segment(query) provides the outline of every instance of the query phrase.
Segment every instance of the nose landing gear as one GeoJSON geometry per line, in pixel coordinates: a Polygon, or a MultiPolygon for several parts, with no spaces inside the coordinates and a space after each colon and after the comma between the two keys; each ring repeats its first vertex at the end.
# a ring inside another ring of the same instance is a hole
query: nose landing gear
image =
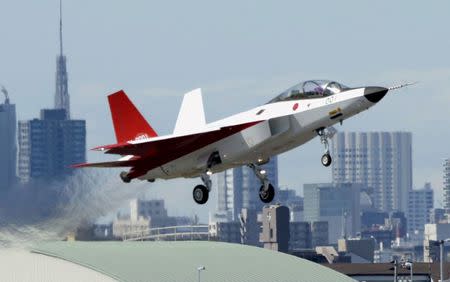
{"type": "Polygon", "coordinates": [[[332,161],[332,159],[329,153],[328,152],[323,155],[322,154],[321,161],[322,165],[326,167],[329,167],[331,165],[332,161]]]}
{"type": "Polygon", "coordinates": [[[328,139],[330,139],[334,136],[337,131],[334,127],[330,127],[326,128],[323,127],[316,130],[317,135],[321,138],[320,139],[321,143],[324,144],[325,149],[325,153],[323,154],[321,158],[321,162],[323,166],[328,167],[332,164],[332,159],[329,150],[329,144],[328,139]]]}

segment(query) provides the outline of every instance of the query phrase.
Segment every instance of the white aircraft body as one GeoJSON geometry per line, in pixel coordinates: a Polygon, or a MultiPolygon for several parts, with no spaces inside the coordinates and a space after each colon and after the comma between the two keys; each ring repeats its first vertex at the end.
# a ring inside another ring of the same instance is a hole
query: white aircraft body
{"type": "Polygon", "coordinates": [[[387,88],[374,86],[350,88],[334,81],[322,80],[309,80],[298,84],[288,89],[266,104],[211,123],[206,123],[203,107],[201,89],[196,89],[184,95],[173,134],[159,137],[131,102],[122,90],[108,96],[116,136],[117,144],[101,146],[93,149],[122,156],[119,160],[111,162],[79,164],[73,167],[130,167],[129,171],[124,171],[119,175],[126,184],[135,178],[152,182],[156,179],[188,178],[201,177],[204,185],[197,185],[193,191],[193,198],[199,205],[207,202],[211,186],[210,175],[234,167],[246,165],[251,167],[261,182],[259,194],[261,200],[267,204],[274,199],[274,189],[261,166],[269,161],[272,156],[285,152],[303,144],[318,136],[326,149],[320,161],[327,167],[333,162],[328,149],[328,141],[335,132],[333,125],[351,117],[371,107],[381,100],[389,90],[403,87],[409,84],[387,88]]]}

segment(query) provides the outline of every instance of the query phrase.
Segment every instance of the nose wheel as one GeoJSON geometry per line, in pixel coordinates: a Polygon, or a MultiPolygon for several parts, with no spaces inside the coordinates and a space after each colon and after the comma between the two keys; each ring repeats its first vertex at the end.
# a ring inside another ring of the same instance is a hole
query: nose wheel
{"type": "Polygon", "coordinates": [[[317,134],[320,138],[321,143],[323,144],[325,148],[325,152],[322,156],[321,158],[321,162],[323,166],[328,167],[332,164],[332,159],[329,150],[329,142],[328,140],[332,138],[335,134],[337,131],[334,127],[330,127],[326,128],[323,127],[316,130],[317,134]]]}
{"type": "Polygon", "coordinates": [[[331,165],[332,161],[332,159],[329,153],[325,153],[321,158],[321,162],[323,166],[328,167],[331,165]]]}

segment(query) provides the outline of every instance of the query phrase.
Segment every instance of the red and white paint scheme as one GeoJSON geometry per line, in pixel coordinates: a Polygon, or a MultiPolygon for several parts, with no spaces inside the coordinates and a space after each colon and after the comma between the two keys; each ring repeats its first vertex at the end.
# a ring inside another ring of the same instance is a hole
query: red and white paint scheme
{"type": "Polygon", "coordinates": [[[156,179],[186,178],[201,177],[204,185],[198,185],[194,188],[193,195],[195,201],[200,204],[206,203],[211,186],[210,176],[214,173],[238,166],[246,165],[252,168],[256,175],[261,180],[260,199],[267,204],[274,199],[274,187],[269,183],[264,170],[259,166],[268,162],[271,157],[301,145],[318,136],[325,147],[325,153],[320,160],[324,166],[329,166],[332,160],[328,148],[328,141],[335,132],[333,125],[373,106],[384,97],[389,90],[403,87],[410,84],[401,85],[389,88],[371,86],[350,88],[334,81],[322,80],[309,80],[298,84],[288,89],[267,103],[247,111],[210,123],[206,123],[203,106],[201,89],[197,89],[185,94],[173,133],[159,137],[122,90],[108,96],[117,143],[93,148],[106,153],[121,155],[119,160],[111,162],[78,164],[73,167],[129,167],[129,171],[124,171],[119,175],[126,184],[135,178],[152,182],[156,179]]]}

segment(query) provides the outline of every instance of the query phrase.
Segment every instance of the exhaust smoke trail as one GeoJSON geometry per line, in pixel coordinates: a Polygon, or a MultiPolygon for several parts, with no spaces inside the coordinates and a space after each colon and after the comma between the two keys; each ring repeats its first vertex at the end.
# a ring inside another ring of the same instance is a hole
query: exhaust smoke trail
{"type": "Polygon", "coordinates": [[[131,199],[137,197],[145,192],[147,186],[142,182],[124,185],[117,176],[117,172],[113,173],[96,170],[78,171],[64,182],[58,181],[51,183],[36,183],[28,185],[21,185],[0,194],[0,246],[26,247],[40,241],[51,240],[62,240],[71,232],[75,231],[79,227],[84,224],[93,222],[98,218],[118,209],[131,199]]]}

